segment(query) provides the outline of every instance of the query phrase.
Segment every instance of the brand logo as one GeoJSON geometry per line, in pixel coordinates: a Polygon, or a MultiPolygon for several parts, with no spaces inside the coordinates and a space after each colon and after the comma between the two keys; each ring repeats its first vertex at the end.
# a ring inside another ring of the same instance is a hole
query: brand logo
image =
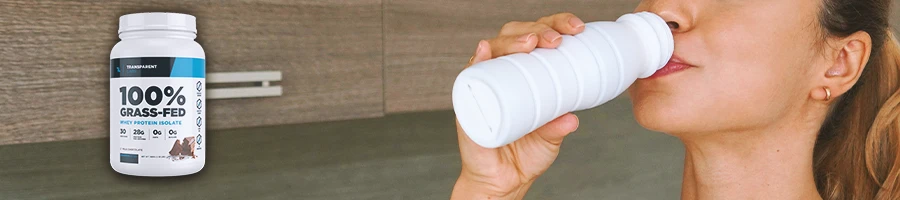
{"type": "Polygon", "coordinates": [[[126,69],[153,69],[157,68],[157,65],[125,65],[126,69]]]}

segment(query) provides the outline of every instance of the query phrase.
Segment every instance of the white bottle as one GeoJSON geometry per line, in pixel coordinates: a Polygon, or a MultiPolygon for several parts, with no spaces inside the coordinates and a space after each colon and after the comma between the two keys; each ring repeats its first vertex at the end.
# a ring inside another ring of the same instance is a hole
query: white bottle
{"type": "Polygon", "coordinates": [[[118,31],[121,41],[114,46],[110,55],[110,164],[115,171],[124,174],[138,176],[176,176],[196,173],[204,167],[206,155],[205,118],[205,53],[201,46],[193,40],[197,37],[196,20],[194,16],[176,13],[137,13],[121,16],[118,31]]]}
{"type": "Polygon", "coordinates": [[[474,142],[483,147],[494,148],[511,143],[565,113],[596,107],[614,98],[625,91],[636,79],[650,76],[668,62],[674,51],[673,36],[665,21],[657,15],[649,12],[622,15],[616,22],[599,22],[587,23],[584,32],[574,36],[563,36],[562,43],[557,49],[539,49],[527,54],[514,54],[478,63],[462,71],[454,83],[452,94],[453,106],[461,127],[474,142]]]}

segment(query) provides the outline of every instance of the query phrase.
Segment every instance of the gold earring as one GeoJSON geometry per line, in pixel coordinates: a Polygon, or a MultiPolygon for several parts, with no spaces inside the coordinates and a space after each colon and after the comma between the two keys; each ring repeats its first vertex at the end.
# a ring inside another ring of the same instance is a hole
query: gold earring
{"type": "Polygon", "coordinates": [[[829,88],[827,87],[823,87],[823,89],[824,89],[826,93],[826,97],[825,101],[829,101],[831,98],[831,92],[829,88]]]}

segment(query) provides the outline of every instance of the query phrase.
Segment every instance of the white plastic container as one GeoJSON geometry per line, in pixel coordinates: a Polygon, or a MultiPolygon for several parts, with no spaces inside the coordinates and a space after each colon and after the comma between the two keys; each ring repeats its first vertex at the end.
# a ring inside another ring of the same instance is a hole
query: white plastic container
{"type": "Polygon", "coordinates": [[[494,148],[511,143],[565,113],[597,107],[621,94],[638,78],[646,78],[665,65],[673,54],[674,46],[672,33],[665,21],[657,15],[649,12],[622,15],[616,22],[599,22],[587,23],[584,33],[573,36],[564,35],[560,46],[556,49],[539,49],[527,54],[514,54],[478,63],[462,71],[454,83],[452,94],[453,106],[461,127],[474,142],[483,147],[494,148]]]}
{"type": "Polygon", "coordinates": [[[204,167],[206,155],[205,118],[205,53],[201,46],[193,40],[197,37],[196,18],[188,14],[168,13],[137,13],[121,16],[118,31],[121,41],[113,47],[110,56],[110,164],[115,171],[124,174],[138,176],[176,176],[196,173],[204,167]]]}

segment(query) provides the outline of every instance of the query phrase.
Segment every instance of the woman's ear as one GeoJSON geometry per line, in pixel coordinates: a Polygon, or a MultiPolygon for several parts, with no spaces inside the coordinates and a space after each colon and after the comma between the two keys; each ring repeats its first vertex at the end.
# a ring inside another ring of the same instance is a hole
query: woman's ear
{"type": "Polygon", "coordinates": [[[868,33],[860,31],[844,38],[840,38],[830,41],[832,47],[838,47],[828,54],[828,59],[831,59],[832,65],[820,74],[824,81],[820,86],[813,88],[813,97],[820,100],[833,99],[845,93],[853,87],[859,79],[868,62],[872,49],[872,39],[868,33]],[[832,97],[828,98],[826,92],[821,88],[826,87],[832,97]]]}

